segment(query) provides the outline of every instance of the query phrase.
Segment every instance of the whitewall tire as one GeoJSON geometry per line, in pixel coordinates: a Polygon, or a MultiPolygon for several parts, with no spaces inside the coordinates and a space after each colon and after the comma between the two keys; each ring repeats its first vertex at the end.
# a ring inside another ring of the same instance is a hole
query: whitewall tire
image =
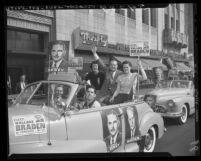
{"type": "Polygon", "coordinates": [[[154,127],[152,126],[148,131],[146,135],[145,140],[144,152],[153,152],[155,147],[156,141],[156,132],[154,127]]]}

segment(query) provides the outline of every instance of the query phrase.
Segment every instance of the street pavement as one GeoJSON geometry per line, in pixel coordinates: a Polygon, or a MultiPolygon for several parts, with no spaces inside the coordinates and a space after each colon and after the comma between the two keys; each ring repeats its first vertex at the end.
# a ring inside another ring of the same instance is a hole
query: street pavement
{"type": "Polygon", "coordinates": [[[154,152],[167,152],[171,154],[173,156],[194,156],[195,154],[195,148],[194,144],[196,140],[195,137],[195,116],[193,115],[189,117],[189,119],[186,124],[182,125],[178,125],[175,119],[165,119],[164,121],[166,129],[167,127],[167,132],[164,134],[162,138],[157,140],[156,146],[154,152]]]}

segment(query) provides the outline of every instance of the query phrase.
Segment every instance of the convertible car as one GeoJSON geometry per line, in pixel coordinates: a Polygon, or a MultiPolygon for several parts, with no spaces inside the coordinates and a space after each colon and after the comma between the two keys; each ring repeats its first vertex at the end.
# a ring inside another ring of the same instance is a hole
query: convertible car
{"type": "Polygon", "coordinates": [[[187,122],[187,120],[188,116],[195,113],[195,104],[194,89],[194,85],[192,81],[186,80],[163,80],[165,81],[160,81],[157,85],[155,89],[145,94],[144,99],[152,108],[155,112],[159,113],[164,117],[173,118],[177,119],[179,124],[183,124],[187,122]]]}
{"type": "Polygon", "coordinates": [[[83,100],[85,91],[85,85],[82,85],[76,82],[76,79],[72,73],[51,75],[47,80],[37,82],[29,84],[17,97],[12,106],[8,107],[9,129],[9,155],[15,154],[52,153],[95,153],[118,152],[153,152],[154,150],[157,139],[162,137],[164,133],[164,124],[163,119],[160,114],[155,113],[145,101],[135,101],[114,105],[104,105],[98,108],[82,109],[75,108],[77,103],[83,100]],[[57,95],[62,93],[62,99],[55,101],[55,95],[57,95]]]}

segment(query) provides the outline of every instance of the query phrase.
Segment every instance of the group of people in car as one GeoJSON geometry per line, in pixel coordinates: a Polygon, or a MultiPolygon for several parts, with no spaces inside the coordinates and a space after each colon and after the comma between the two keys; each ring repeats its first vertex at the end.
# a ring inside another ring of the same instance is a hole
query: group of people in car
{"type": "Polygon", "coordinates": [[[117,60],[113,59],[112,58],[109,62],[109,67],[107,67],[98,55],[97,52],[97,48],[95,45],[92,49],[94,60],[91,64],[90,67],[92,71],[88,73],[85,77],[84,81],[87,85],[86,86],[85,98],[81,106],[77,107],[80,109],[101,107],[101,104],[105,104],[109,105],[112,104],[117,104],[125,102],[132,100],[133,96],[135,93],[137,84],[137,80],[142,81],[147,80],[147,77],[145,72],[142,66],[141,61],[138,61],[139,68],[141,72],[142,75],[141,75],[137,73],[132,73],[131,70],[132,66],[131,62],[126,60],[122,63],[123,69],[123,71],[118,70],[118,64],[117,60]]]}

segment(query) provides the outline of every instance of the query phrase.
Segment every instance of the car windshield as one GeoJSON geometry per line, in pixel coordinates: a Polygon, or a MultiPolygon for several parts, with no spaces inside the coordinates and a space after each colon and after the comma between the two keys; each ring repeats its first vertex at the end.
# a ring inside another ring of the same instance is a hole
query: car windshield
{"type": "Polygon", "coordinates": [[[158,82],[158,83],[156,87],[157,88],[170,88],[171,81],[162,81],[158,82]]]}
{"type": "Polygon", "coordinates": [[[18,97],[16,100],[16,103],[34,105],[39,105],[37,106],[44,105],[44,104],[49,106],[53,107],[57,106],[55,104],[59,102],[66,102],[68,98],[70,91],[70,86],[65,84],[55,83],[42,82],[40,83],[32,84],[27,86],[24,90],[18,97]]]}
{"type": "Polygon", "coordinates": [[[188,88],[189,85],[189,81],[183,81],[175,80],[177,81],[172,81],[171,88],[188,88]]]}

